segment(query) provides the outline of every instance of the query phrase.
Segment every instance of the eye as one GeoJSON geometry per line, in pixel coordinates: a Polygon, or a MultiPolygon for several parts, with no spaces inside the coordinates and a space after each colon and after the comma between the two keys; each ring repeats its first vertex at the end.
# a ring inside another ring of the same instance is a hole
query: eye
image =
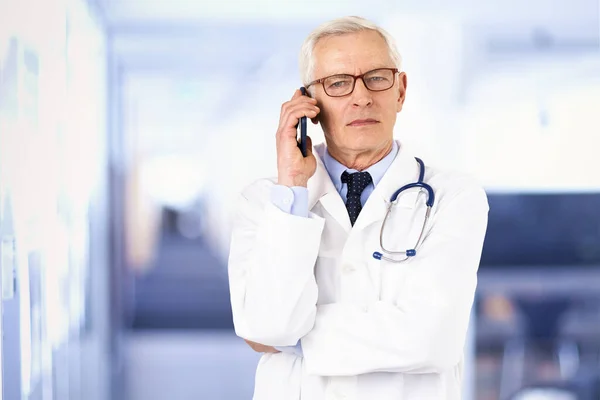
{"type": "Polygon", "coordinates": [[[332,90],[336,90],[343,89],[352,85],[353,78],[346,75],[335,75],[337,76],[332,76],[326,79],[324,83],[327,88],[332,90]]]}
{"type": "Polygon", "coordinates": [[[345,80],[338,80],[340,81],[335,81],[330,83],[329,87],[334,88],[340,88],[344,87],[349,84],[349,81],[345,80]]]}
{"type": "Polygon", "coordinates": [[[388,79],[387,77],[383,76],[373,76],[368,78],[369,81],[376,82],[387,81],[388,79]]]}

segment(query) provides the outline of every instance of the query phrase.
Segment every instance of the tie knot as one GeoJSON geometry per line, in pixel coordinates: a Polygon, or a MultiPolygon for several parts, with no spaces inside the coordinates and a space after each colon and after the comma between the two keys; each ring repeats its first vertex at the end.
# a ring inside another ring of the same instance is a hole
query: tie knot
{"type": "Polygon", "coordinates": [[[341,177],[342,183],[346,183],[348,186],[348,195],[361,195],[364,190],[372,181],[371,175],[367,172],[363,172],[349,173],[346,171],[344,171],[341,177]]]}

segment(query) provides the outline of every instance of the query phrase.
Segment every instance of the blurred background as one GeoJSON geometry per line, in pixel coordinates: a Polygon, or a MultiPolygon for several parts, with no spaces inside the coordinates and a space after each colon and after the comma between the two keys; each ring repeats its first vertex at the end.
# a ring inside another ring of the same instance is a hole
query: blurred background
{"type": "MultiPolygon", "coordinates": [[[[327,1],[57,0],[0,0],[0,251],[2,296],[0,390],[5,400],[74,400],[251,399],[258,356],[233,333],[226,269],[234,194],[255,178],[276,175],[274,136],[281,106],[301,84],[296,60],[304,37],[321,22],[344,15],[360,15],[376,21],[396,37],[408,77],[408,96],[394,134],[428,163],[474,174],[487,187],[491,210],[469,340],[465,400],[546,399],[600,399],[597,378],[600,370],[600,140],[600,8],[597,0],[463,1],[345,0],[327,1]]],[[[318,126],[308,125],[314,143],[324,140],[318,126]]]]}

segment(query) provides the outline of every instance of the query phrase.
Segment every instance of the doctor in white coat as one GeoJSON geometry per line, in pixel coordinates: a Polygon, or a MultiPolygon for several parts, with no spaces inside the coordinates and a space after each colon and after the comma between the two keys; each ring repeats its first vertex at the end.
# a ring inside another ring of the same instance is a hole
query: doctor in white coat
{"type": "MultiPolygon", "coordinates": [[[[380,233],[391,195],[401,186],[418,180],[421,169],[414,157],[393,136],[393,126],[405,100],[407,83],[393,39],[383,30],[363,18],[347,17],[325,23],[310,34],[302,47],[300,62],[302,78],[311,96],[302,96],[298,90],[282,107],[276,138],[278,177],[256,181],[242,191],[234,221],[228,269],[235,332],[256,350],[264,353],[256,369],[254,400],[461,400],[464,345],[477,281],[477,274],[487,223],[488,204],[484,189],[469,177],[425,167],[424,182],[432,186],[436,199],[415,256],[400,262],[373,258],[374,251],[381,252],[380,233]],[[305,159],[298,149],[295,126],[303,115],[323,127],[326,143],[314,147],[305,159]]],[[[388,250],[411,249],[420,236],[427,206],[427,192],[418,189],[402,191],[385,224],[383,243],[388,250]]]]}

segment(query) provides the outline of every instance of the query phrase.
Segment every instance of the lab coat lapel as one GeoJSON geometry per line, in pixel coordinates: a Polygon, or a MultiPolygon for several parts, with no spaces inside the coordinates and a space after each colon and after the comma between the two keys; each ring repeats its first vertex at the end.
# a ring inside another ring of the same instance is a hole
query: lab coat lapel
{"type": "Polygon", "coordinates": [[[351,230],[351,225],[347,210],[343,201],[336,189],[324,165],[321,157],[325,148],[324,144],[320,144],[315,147],[314,152],[317,163],[315,174],[308,182],[308,206],[311,211],[318,201],[323,207],[343,228],[347,232],[351,230]]]}
{"type": "MultiPolygon", "coordinates": [[[[375,222],[383,220],[391,197],[396,190],[405,185],[417,181],[419,173],[419,166],[413,155],[408,152],[400,142],[397,142],[399,149],[398,154],[374,190],[365,204],[354,226],[353,230],[360,231],[375,222]]],[[[415,206],[419,192],[416,188],[402,193],[399,197],[396,207],[412,210],[415,206]]]]}

